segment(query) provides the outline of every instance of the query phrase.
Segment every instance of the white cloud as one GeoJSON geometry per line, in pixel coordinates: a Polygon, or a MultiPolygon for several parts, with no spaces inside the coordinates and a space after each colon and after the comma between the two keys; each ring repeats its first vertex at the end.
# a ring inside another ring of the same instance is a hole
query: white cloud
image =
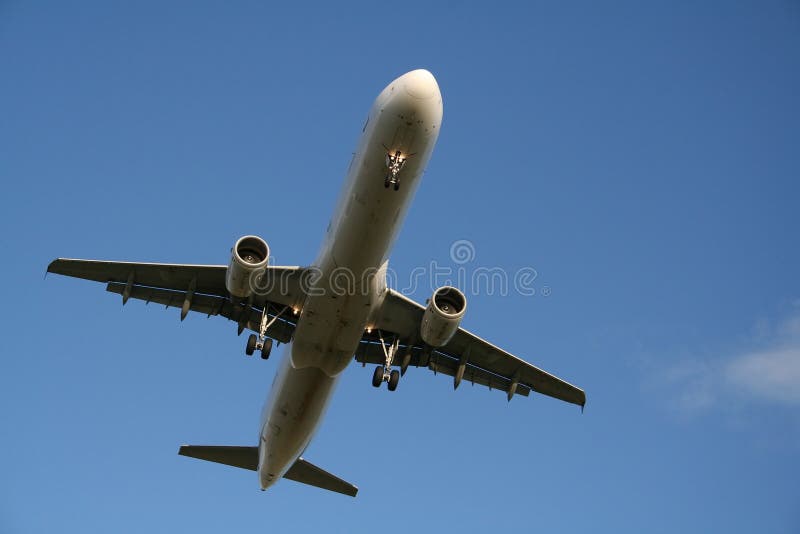
{"type": "Polygon", "coordinates": [[[756,325],[756,336],[759,347],[753,350],[746,350],[729,356],[699,360],[684,360],[661,372],[660,382],[673,393],[671,404],[678,412],[688,415],[704,413],[722,401],[728,402],[732,400],[748,403],[755,401],[792,406],[800,406],[800,315],[794,315],[773,328],[762,323],[756,325]]]}
{"type": "Polygon", "coordinates": [[[789,345],[764,351],[747,354],[736,358],[725,366],[725,379],[729,385],[743,390],[747,393],[765,400],[793,404],[800,404],[800,346],[789,345]]]}

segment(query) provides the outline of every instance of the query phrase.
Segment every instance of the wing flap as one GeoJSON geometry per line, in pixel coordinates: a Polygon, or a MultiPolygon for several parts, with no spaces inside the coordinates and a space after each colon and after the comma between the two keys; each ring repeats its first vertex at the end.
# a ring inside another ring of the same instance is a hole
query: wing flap
{"type": "MultiPolygon", "coordinates": [[[[452,377],[457,376],[460,361],[446,354],[436,351],[427,356],[420,347],[412,347],[409,365],[416,367],[426,367],[436,374],[440,373],[452,377]]],[[[466,362],[461,381],[480,385],[507,393],[511,387],[513,380],[490,372],[470,364],[466,362]]],[[[383,365],[385,361],[383,351],[379,344],[368,342],[362,342],[357,350],[355,358],[357,362],[383,365]]],[[[514,394],[528,397],[530,389],[527,385],[519,383],[515,389],[514,394]]],[[[400,360],[407,350],[408,346],[401,346],[399,350],[400,360]]],[[[400,363],[396,361],[396,365],[400,363]]]]}
{"type": "Polygon", "coordinates": [[[586,399],[583,390],[501,349],[466,330],[460,328],[454,337],[442,350],[454,355],[468,354],[468,361],[472,364],[509,378],[517,376],[520,383],[539,393],[584,407],[586,399]]]}
{"type": "MultiPolygon", "coordinates": [[[[210,316],[219,315],[235,322],[240,322],[247,328],[254,331],[258,331],[262,311],[247,305],[234,305],[229,299],[212,295],[194,293],[189,300],[189,310],[210,316]]],[[[187,292],[140,286],[132,286],[128,297],[144,301],[148,303],[153,302],[169,307],[182,308],[187,299],[187,292]]],[[[267,336],[283,343],[290,343],[294,330],[294,323],[280,318],[267,329],[267,336]]],[[[107,291],[121,295],[125,293],[126,284],[112,282],[107,285],[107,291]]],[[[269,313],[270,317],[274,317],[277,310],[273,310],[269,313]]]]}

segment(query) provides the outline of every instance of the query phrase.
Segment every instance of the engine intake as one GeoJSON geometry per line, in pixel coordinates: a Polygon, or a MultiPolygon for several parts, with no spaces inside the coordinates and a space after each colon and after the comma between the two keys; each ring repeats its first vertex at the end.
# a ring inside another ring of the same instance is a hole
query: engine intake
{"type": "Polygon", "coordinates": [[[251,277],[263,275],[266,270],[269,257],[269,247],[264,240],[256,236],[244,236],[237,240],[231,252],[231,259],[226,272],[226,288],[233,297],[246,298],[252,293],[253,287],[251,277]]]}
{"type": "Polygon", "coordinates": [[[420,331],[421,338],[427,344],[433,347],[440,347],[446,345],[457,331],[466,309],[466,298],[462,292],[452,286],[443,286],[434,292],[423,315],[420,331]]]}

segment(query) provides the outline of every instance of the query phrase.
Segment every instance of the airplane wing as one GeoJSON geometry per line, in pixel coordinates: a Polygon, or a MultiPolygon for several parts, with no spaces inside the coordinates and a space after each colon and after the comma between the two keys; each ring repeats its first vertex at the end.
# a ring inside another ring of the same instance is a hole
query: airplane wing
{"type": "Polygon", "coordinates": [[[419,338],[419,330],[425,307],[395,291],[390,289],[383,302],[372,334],[365,335],[356,354],[356,360],[363,363],[384,364],[384,354],[378,338],[378,331],[394,334],[402,340],[411,340],[401,344],[394,364],[427,367],[435,373],[440,373],[454,377],[454,387],[458,387],[462,379],[506,392],[509,400],[516,394],[526,396],[532,391],[581,406],[585,406],[586,398],[583,390],[542,370],[469,332],[461,327],[446,346],[434,349],[424,346],[419,338]]]}
{"type": "MultiPolygon", "coordinates": [[[[122,295],[123,303],[132,298],[180,308],[182,320],[189,311],[222,316],[238,323],[240,329],[258,330],[264,306],[271,318],[279,314],[283,305],[292,308],[300,305],[305,297],[303,282],[306,270],[299,267],[269,266],[265,275],[264,291],[239,304],[231,302],[225,284],[226,265],[197,265],[119,262],[58,258],[48,266],[48,272],[106,283],[107,291],[122,295]]],[[[494,389],[505,391],[510,399],[514,394],[528,396],[531,390],[581,406],[585,406],[585,395],[582,390],[528,363],[460,327],[446,346],[431,350],[419,341],[419,328],[425,307],[393,290],[389,290],[384,300],[372,333],[364,336],[355,355],[356,360],[362,363],[384,364],[384,357],[377,331],[394,334],[407,343],[400,345],[397,364],[413,365],[454,377],[454,386],[458,387],[462,379],[494,389]]],[[[267,336],[284,343],[290,342],[296,325],[293,314],[282,314],[268,329],[267,336]]]]}
{"type": "MultiPolygon", "coordinates": [[[[50,263],[47,272],[105,283],[107,291],[122,295],[123,304],[130,298],[152,302],[181,309],[181,320],[190,310],[208,315],[220,315],[238,323],[239,327],[257,331],[261,320],[261,315],[266,305],[269,317],[274,317],[286,306],[293,308],[301,304],[305,296],[302,288],[305,269],[297,267],[269,266],[262,280],[263,291],[244,302],[238,304],[232,303],[225,285],[226,265],[203,265],[121,262],[59,258],[50,263]]],[[[291,339],[295,325],[293,313],[284,313],[268,329],[267,336],[287,344],[291,339]]]]}

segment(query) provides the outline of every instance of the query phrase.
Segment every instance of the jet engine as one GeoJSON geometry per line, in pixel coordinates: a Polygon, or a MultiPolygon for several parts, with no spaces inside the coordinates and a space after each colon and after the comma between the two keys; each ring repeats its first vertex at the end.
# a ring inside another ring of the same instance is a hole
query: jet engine
{"type": "Polygon", "coordinates": [[[422,340],[427,344],[433,347],[440,347],[446,345],[457,331],[466,309],[466,298],[462,292],[452,286],[445,286],[437,289],[429,301],[422,320],[420,332],[422,340]]]}
{"type": "Polygon", "coordinates": [[[231,252],[231,259],[226,272],[226,288],[233,297],[246,298],[253,292],[253,286],[251,280],[262,275],[266,270],[269,257],[269,247],[264,240],[256,236],[244,236],[237,240],[231,252]]]}

